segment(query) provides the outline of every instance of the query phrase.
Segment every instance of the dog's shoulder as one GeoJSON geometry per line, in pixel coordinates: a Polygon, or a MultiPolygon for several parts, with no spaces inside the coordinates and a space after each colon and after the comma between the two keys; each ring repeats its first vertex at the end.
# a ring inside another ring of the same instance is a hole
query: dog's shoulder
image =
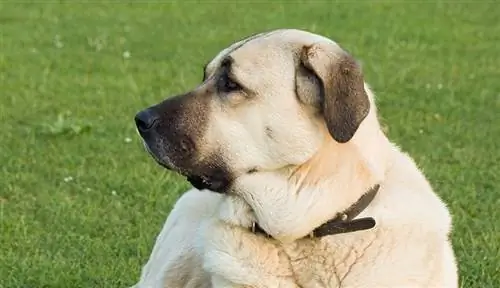
{"type": "Polygon", "coordinates": [[[366,213],[376,214],[380,220],[384,225],[408,227],[409,226],[414,229],[424,231],[431,231],[446,238],[451,230],[452,222],[450,211],[440,196],[434,189],[422,170],[417,164],[414,159],[406,153],[395,147],[394,152],[389,163],[384,183],[381,187],[378,197],[371,207],[366,213]]]}

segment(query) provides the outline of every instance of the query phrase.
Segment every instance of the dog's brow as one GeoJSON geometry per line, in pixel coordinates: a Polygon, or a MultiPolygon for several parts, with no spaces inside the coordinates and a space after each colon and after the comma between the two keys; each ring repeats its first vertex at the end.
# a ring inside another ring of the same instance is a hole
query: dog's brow
{"type": "Polygon", "coordinates": [[[220,66],[224,68],[230,69],[234,61],[234,58],[228,55],[229,56],[223,57],[225,58],[221,61],[221,65],[220,66]]]}
{"type": "MultiPolygon", "coordinates": [[[[228,55],[222,59],[222,60],[219,65],[219,68],[221,68],[228,72],[231,70],[231,67],[234,61],[234,59],[232,56],[228,55]]],[[[206,80],[207,75],[207,71],[208,66],[211,62],[210,61],[204,65],[203,68],[203,80],[206,80]]]]}

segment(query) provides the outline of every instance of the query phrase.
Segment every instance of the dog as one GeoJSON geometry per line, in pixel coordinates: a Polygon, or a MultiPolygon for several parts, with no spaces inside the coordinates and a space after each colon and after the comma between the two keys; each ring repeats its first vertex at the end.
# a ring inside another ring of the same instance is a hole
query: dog
{"type": "Polygon", "coordinates": [[[135,117],[136,126],[147,150],[160,166],[185,176],[193,186],[178,199],[166,221],[135,287],[254,287],[343,287],[459,287],[457,264],[450,238],[452,223],[451,214],[413,159],[386,136],[378,119],[374,93],[365,80],[359,63],[353,56],[334,41],[324,36],[297,29],[279,29],[250,36],[231,45],[220,52],[205,66],[203,82],[187,93],[171,97],[138,113],[135,117]]]}

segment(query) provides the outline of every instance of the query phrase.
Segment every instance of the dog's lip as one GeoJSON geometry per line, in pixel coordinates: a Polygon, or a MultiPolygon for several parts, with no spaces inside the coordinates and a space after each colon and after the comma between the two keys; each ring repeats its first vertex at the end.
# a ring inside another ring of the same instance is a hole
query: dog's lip
{"type": "Polygon", "coordinates": [[[228,193],[228,187],[231,187],[230,182],[226,182],[215,179],[207,176],[191,175],[187,176],[187,181],[191,183],[191,185],[199,190],[206,190],[204,189],[217,193],[228,193]]]}

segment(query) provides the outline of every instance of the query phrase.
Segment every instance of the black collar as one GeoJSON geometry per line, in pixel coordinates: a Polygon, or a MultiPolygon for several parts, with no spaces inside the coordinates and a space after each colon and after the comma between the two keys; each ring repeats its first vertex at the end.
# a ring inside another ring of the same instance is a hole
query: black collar
{"type": "MultiPolygon", "coordinates": [[[[308,236],[312,238],[315,237],[317,238],[325,236],[371,229],[376,225],[375,218],[368,217],[353,219],[358,215],[365,209],[366,209],[375,197],[380,187],[381,186],[377,184],[360,197],[356,202],[344,211],[338,214],[333,218],[313,230],[308,236]]],[[[268,237],[272,237],[259,226],[258,223],[254,223],[251,228],[252,232],[266,235],[268,237]]]]}

